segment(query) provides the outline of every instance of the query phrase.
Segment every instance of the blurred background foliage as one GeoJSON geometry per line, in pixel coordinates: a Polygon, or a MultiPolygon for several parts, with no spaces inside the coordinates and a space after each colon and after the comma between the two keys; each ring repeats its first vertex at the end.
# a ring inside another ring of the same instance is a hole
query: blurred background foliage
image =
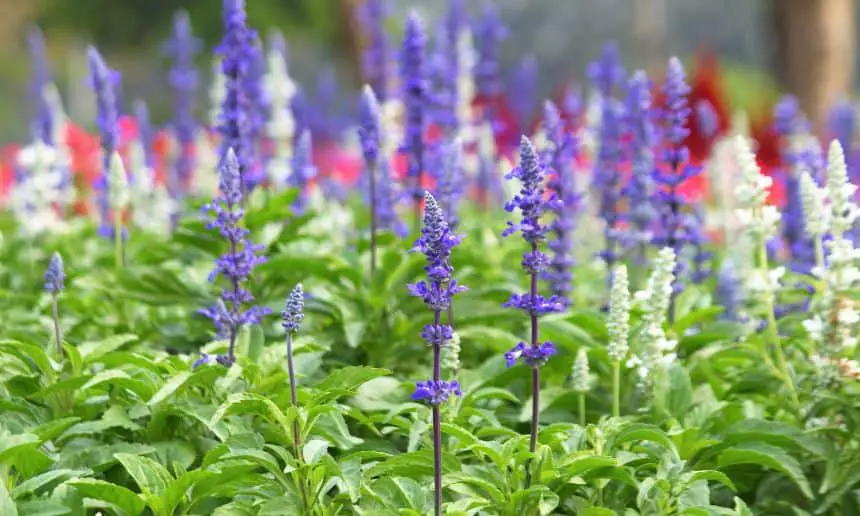
{"type": "MultiPolygon", "coordinates": [[[[828,32],[834,40],[846,40],[824,23],[816,23],[809,6],[851,5],[851,0],[493,0],[510,32],[501,51],[505,78],[509,76],[523,57],[535,56],[539,64],[539,96],[551,95],[564,81],[582,81],[586,64],[597,56],[605,41],[616,40],[630,70],[641,67],[658,77],[668,55],[677,55],[688,62],[700,50],[714,51],[720,61],[732,107],[761,110],[775,99],[778,85],[792,91],[802,90],[785,77],[790,74],[808,82],[811,76],[822,78],[818,83],[835,83],[821,70],[812,71],[804,59],[796,62],[787,75],[785,33],[793,35],[796,49],[808,49],[808,57],[822,61],[826,51],[818,44],[828,32]],[[779,22],[781,11],[791,12],[806,29],[779,22]]],[[[198,59],[200,73],[199,118],[204,121],[208,107],[207,89],[212,73],[211,52],[221,39],[222,0],[0,0],[0,144],[23,140],[28,132],[27,84],[29,73],[26,32],[37,24],[45,34],[53,72],[72,118],[88,128],[92,123],[92,96],[86,84],[85,45],[97,44],[111,67],[122,71],[124,99],[147,99],[156,122],[165,121],[171,109],[165,76],[169,62],[162,49],[170,33],[173,14],[181,8],[189,12],[195,35],[203,40],[205,50],[198,59]]],[[[362,0],[247,0],[249,23],[265,38],[272,29],[282,30],[289,45],[291,74],[310,94],[333,74],[343,105],[352,106],[360,83],[356,27],[350,13],[362,0]]],[[[390,0],[392,41],[397,44],[405,12],[416,9],[426,21],[429,34],[449,0],[390,0]]],[[[848,8],[828,18],[854,27],[860,25],[860,9],[848,8]]],[[[490,0],[464,0],[473,16],[490,0]]],[[[821,111],[808,105],[809,92],[798,92],[807,111],[821,111]]],[[[829,88],[835,92],[850,86],[851,78],[829,88]]],[[[850,69],[841,62],[833,61],[831,68],[850,69]]],[[[860,54],[849,52],[855,62],[860,54]]]]}
{"type": "MultiPolygon", "coordinates": [[[[180,7],[189,13],[197,36],[204,40],[208,48],[216,45],[220,38],[222,23],[220,0],[43,0],[35,21],[48,32],[56,30],[71,31],[87,36],[97,45],[118,50],[127,50],[156,44],[168,37],[173,13],[180,7]]],[[[276,27],[292,35],[326,41],[337,46],[346,44],[343,18],[336,15],[344,3],[340,0],[251,0],[248,23],[265,34],[267,30],[276,27]]]]}

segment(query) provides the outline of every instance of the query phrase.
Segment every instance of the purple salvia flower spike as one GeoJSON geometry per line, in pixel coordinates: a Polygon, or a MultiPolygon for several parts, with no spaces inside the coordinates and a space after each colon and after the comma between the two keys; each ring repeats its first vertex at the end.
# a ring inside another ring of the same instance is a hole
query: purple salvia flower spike
{"type": "Polygon", "coordinates": [[[361,61],[363,78],[372,88],[380,102],[385,102],[390,96],[390,81],[392,57],[392,47],[390,39],[385,30],[385,19],[388,13],[386,0],[367,0],[362,2],[357,14],[357,18],[367,38],[367,43],[363,52],[361,61]]]}
{"type": "Polygon", "coordinates": [[[646,247],[653,237],[652,231],[656,218],[656,212],[653,202],[654,188],[653,175],[655,167],[654,147],[655,143],[654,115],[652,107],[651,84],[644,71],[636,71],[628,81],[625,102],[625,122],[629,137],[629,159],[632,167],[630,179],[622,190],[622,194],[627,201],[628,209],[626,216],[628,230],[625,236],[625,244],[634,249],[636,261],[643,265],[646,258],[646,247]]]}
{"type": "Polygon", "coordinates": [[[545,165],[541,163],[537,153],[527,137],[522,136],[520,144],[520,165],[505,177],[509,179],[516,178],[521,182],[521,189],[505,207],[508,212],[519,210],[521,214],[520,222],[508,222],[508,227],[502,235],[509,235],[515,232],[520,232],[530,249],[523,255],[522,266],[530,278],[530,288],[527,294],[521,295],[514,293],[504,306],[520,309],[530,315],[531,329],[531,337],[529,345],[517,346],[506,355],[506,359],[510,364],[512,356],[515,360],[522,358],[532,369],[532,382],[533,406],[530,451],[536,450],[539,414],[540,366],[556,351],[551,343],[539,343],[538,317],[544,314],[563,311],[564,305],[556,295],[546,298],[538,294],[538,275],[547,269],[550,259],[538,248],[546,239],[549,228],[542,220],[543,215],[548,211],[555,209],[559,202],[553,193],[547,195],[543,186],[545,177],[545,165]]]}
{"type": "Polygon", "coordinates": [[[609,285],[612,281],[611,273],[618,258],[619,250],[619,238],[618,225],[620,221],[619,202],[621,177],[620,166],[623,156],[622,141],[623,129],[622,125],[623,119],[622,107],[614,96],[615,91],[623,79],[624,70],[620,63],[617,46],[609,42],[604,48],[600,58],[588,66],[588,74],[600,95],[601,109],[599,137],[599,150],[592,176],[592,187],[599,191],[599,213],[604,223],[604,241],[605,247],[600,254],[607,266],[609,285]]]}
{"type": "Polygon", "coordinates": [[[426,326],[421,334],[433,350],[433,375],[431,380],[417,383],[412,399],[426,402],[431,406],[432,416],[434,451],[434,506],[436,515],[441,515],[442,497],[442,442],[440,405],[445,402],[453,395],[462,395],[458,381],[442,381],[441,376],[441,349],[453,336],[453,330],[450,325],[442,325],[441,320],[441,313],[450,308],[453,295],[467,289],[459,284],[452,277],[453,268],[450,263],[450,255],[453,248],[460,243],[460,238],[452,233],[447,223],[441,207],[432,195],[425,191],[424,196],[424,214],[421,235],[413,248],[425,254],[427,279],[408,285],[409,292],[413,295],[423,298],[425,305],[434,312],[433,323],[426,326]]]}
{"type": "Polygon", "coordinates": [[[407,19],[400,57],[402,91],[405,114],[405,132],[402,150],[407,155],[407,178],[412,181],[412,195],[416,216],[416,224],[420,223],[420,203],[425,163],[425,149],[424,134],[426,121],[427,91],[425,64],[425,33],[418,16],[412,12],[407,19]]]}
{"type": "Polygon", "coordinates": [[[782,210],[782,219],[781,234],[784,246],[790,257],[792,270],[802,273],[808,273],[815,264],[814,242],[804,233],[804,214],[801,201],[799,180],[801,171],[808,171],[814,179],[819,177],[820,166],[814,148],[804,147],[803,139],[807,137],[813,128],[802,112],[797,97],[786,95],[774,106],[774,116],[773,129],[781,139],[781,156],[786,168],[782,172],[785,190],[785,204],[782,210]]]}
{"type": "Polygon", "coordinates": [[[512,94],[510,98],[511,106],[520,125],[519,130],[524,133],[529,130],[537,103],[539,86],[539,65],[537,60],[532,54],[521,59],[511,72],[508,82],[508,89],[512,94]]]}
{"type": "Polygon", "coordinates": [[[244,215],[241,205],[243,198],[238,160],[232,149],[228,149],[221,166],[219,185],[220,193],[213,203],[204,206],[203,211],[211,214],[215,217],[207,224],[207,229],[216,229],[229,244],[230,248],[226,254],[215,261],[215,267],[209,277],[210,281],[214,281],[221,276],[227,283],[215,305],[199,311],[213,321],[221,337],[229,340],[229,346],[227,355],[218,359],[219,363],[230,366],[235,360],[235,341],[241,326],[248,324],[259,324],[263,317],[271,311],[267,308],[254,305],[244,308],[254,302],[254,296],[243,286],[248,280],[255,266],[265,262],[266,258],[259,254],[264,246],[252,244],[248,237],[249,231],[240,225],[244,215]]]}
{"type": "Polygon", "coordinates": [[[91,85],[96,95],[97,115],[97,126],[100,134],[103,157],[101,175],[96,184],[99,194],[97,201],[100,215],[100,225],[99,232],[102,236],[111,237],[113,233],[109,218],[110,207],[108,197],[108,175],[111,157],[118,148],[119,144],[119,132],[117,103],[114,91],[114,74],[107,66],[97,49],[90,47],[88,53],[91,85]]]}
{"type": "Polygon", "coordinates": [[[251,107],[249,94],[245,90],[248,84],[250,69],[254,60],[254,44],[255,34],[246,26],[245,0],[224,0],[224,35],[218,50],[222,58],[221,66],[225,81],[226,90],[219,119],[218,130],[221,136],[221,161],[225,160],[228,150],[232,149],[237,160],[239,177],[241,187],[240,192],[243,197],[249,190],[248,180],[253,174],[253,143],[251,139],[251,107]]]}
{"type": "Polygon", "coordinates": [[[437,186],[439,201],[443,208],[448,226],[452,229],[456,229],[459,222],[458,214],[460,202],[466,191],[466,180],[463,159],[463,147],[462,142],[458,137],[443,143],[441,151],[441,165],[442,171],[437,186]]]}
{"type": "Polygon", "coordinates": [[[575,263],[573,256],[573,235],[580,206],[580,199],[575,182],[574,171],[571,165],[577,151],[578,142],[575,136],[568,131],[557,107],[550,101],[546,101],[544,108],[543,126],[549,145],[546,154],[546,162],[552,174],[548,186],[558,201],[552,209],[554,217],[550,225],[550,238],[548,246],[552,253],[548,268],[541,276],[549,283],[551,291],[563,305],[568,306],[572,303],[571,296],[573,288],[573,267],[575,263]]]}
{"type": "Polygon", "coordinates": [[[310,131],[305,130],[299,137],[295,147],[291,166],[291,172],[288,183],[292,187],[298,189],[298,195],[293,205],[295,213],[300,214],[304,212],[307,200],[307,189],[310,182],[317,174],[317,170],[312,161],[312,139],[310,131]]]}
{"type": "MultiPolygon", "coordinates": [[[[155,131],[151,124],[148,106],[145,101],[138,99],[133,104],[133,113],[137,124],[138,136],[144,155],[144,164],[150,171],[154,171],[156,166],[156,157],[154,147],[155,131]]],[[[135,181],[136,170],[129,170],[129,182],[133,184],[135,181]]],[[[170,182],[170,176],[167,181],[170,182]]]]}
{"type": "Polygon", "coordinates": [[[365,85],[361,95],[359,111],[359,123],[358,134],[365,166],[365,176],[368,181],[368,193],[370,208],[370,273],[374,274],[376,267],[376,254],[378,219],[377,207],[379,202],[377,184],[380,159],[381,137],[381,129],[380,108],[376,97],[370,85],[365,85]]]}
{"type": "Polygon", "coordinates": [[[171,124],[177,147],[177,156],[174,174],[179,183],[170,190],[172,195],[177,196],[177,187],[183,192],[190,183],[195,164],[192,149],[196,137],[197,123],[194,117],[195,95],[198,85],[198,71],[194,60],[202,45],[199,39],[193,36],[190,20],[187,11],[178,11],[174,17],[172,36],[167,46],[167,53],[171,56],[173,63],[168,75],[168,81],[173,93],[173,118],[171,124]]]}
{"type": "Polygon", "coordinates": [[[688,101],[690,87],[687,85],[683,65],[675,56],[669,60],[663,91],[665,98],[665,106],[661,111],[659,117],[663,148],[661,158],[663,167],[654,171],[654,179],[657,186],[656,204],[661,222],[656,228],[654,244],[660,247],[671,247],[677,258],[674,273],[673,291],[669,311],[669,322],[674,320],[674,297],[683,290],[683,283],[678,279],[683,271],[682,252],[688,245],[698,249],[699,219],[684,197],[679,192],[679,187],[687,180],[698,175],[701,169],[689,163],[689,151],[684,143],[689,133],[686,124],[691,112],[688,101]]]}
{"type": "Polygon", "coordinates": [[[714,107],[709,101],[702,99],[697,102],[695,106],[696,123],[700,132],[706,139],[710,139],[716,136],[719,129],[718,115],[714,107]]]}
{"type": "Polygon", "coordinates": [[[57,346],[58,356],[63,357],[63,352],[62,342],[63,340],[59,317],[59,305],[58,296],[63,291],[65,284],[65,275],[62,257],[58,252],[54,252],[49,262],[49,264],[44,274],[44,290],[51,295],[52,303],[52,311],[56,345],[57,346]]]}
{"type": "Polygon", "coordinates": [[[38,28],[34,27],[28,33],[27,38],[30,55],[30,61],[32,68],[31,77],[31,94],[34,107],[33,125],[32,130],[34,138],[53,146],[54,122],[51,109],[43,94],[45,89],[52,79],[46,52],[43,34],[38,28]]]}

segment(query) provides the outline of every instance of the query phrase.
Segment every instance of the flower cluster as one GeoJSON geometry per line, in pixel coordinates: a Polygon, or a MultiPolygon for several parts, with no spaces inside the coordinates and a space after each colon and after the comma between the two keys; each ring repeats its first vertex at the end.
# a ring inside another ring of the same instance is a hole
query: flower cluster
{"type": "Polygon", "coordinates": [[[194,37],[188,13],[180,10],[174,17],[172,37],[168,44],[168,52],[174,61],[168,75],[168,81],[173,91],[173,112],[172,129],[176,140],[178,156],[176,161],[175,174],[182,188],[187,188],[190,183],[195,164],[195,157],[192,151],[197,131],[197,123],[194,117],[195,105],[195,94],[198,84],[198,74],[195,62],[195,57],[202,45],[199,39],[194,37]]]}
{"type": "Polygon", "coordinates": [[[451,276],[453,269],[450,263],[450,252],[460,241],[460,237],[451,232],[441,208],[436,200],[429,192],[425,192],[425,207],[424,224],[421,231],[421,237],[416,241],[414,249],[423,253],[427,259],[427,263],[424,268],[427,274],[428,280],[423,280],[408,286],[409,292],[416,297],[421,297],[426,305],[433,311],[442,311],[447,309],[454,294],[465,291],[465,287],[459,285],[451,276]]]}
{"type": "Polygon", "coordinates": [[[281,33],[274,33],[270,40],[270,49],[268,55],[268,73],[265,78],[264,85],[270,108],[270,115],[266,128],[267,136],[271,139],[273,148],[266,165],[266,171],[271,181],[278,186],[287,184],[291,171],[290,167],[293,151],[293,143],[296,126],[291,109],[292,98],[298,93],[298,87],[290,75],[288,68],[285,42],[281,33]]]}
{"type": "Polygon", "coordinates": [[[237,160],[240,188],[240,202],[249,189],[248,176],[252,175],[253,147],[249,130],[251,108],[249,95],[246,89],[250,67],[255,55],[254,46],[255,33],[246,26],[245,0],[224,0],[224,37],[218,49],[221,59],[221,71],[224,81],[223,98],[219,115],[217,128],[222,138],[220,154],[222,163],[231,148],[237,160]]]}
{"type": "Polygon", "coordinates": [[[466,184],[463,158],[463,144],[459,137],[443,143],[441,151],[442,164],[442,171],[437,184],[439,201],[443,207],[447,222],[451,229],[456,229],[459,222],[458,214],[460,201],[465,194],[466,184]]]}
{"type": "Polygon", "coordinates": [[[684,143],[689,133],[685,123],[691,112],[688,99],[690,88],[687,84],[683,64],[675,56],[669,60],[663,91],[665,98],[665,106],[660,115],[660,125],[664,142],[663,153],[661,157],[664,167],[654,171],[654,179],[658,187],[656,199],[659,216],[662,220],[653,242],[659,247],[667,246],[672,248],[677,259],[674,275],[676,282],[673,286],[673,295],[684,287],[678,280],[682,271],[681,258],[684,248],[690,245],[697,249],[701,247],[700,237],[701,225],[695,214],[679,191],[679,187],[685,182],[699,174],[702,169],[690,163],[688,150],[684,143]]]}
{"type": "Polygon", "coordinates": [[[65,281],[65,275],[62,257],[59,253],[55,252],[50,259],[49,264],[44,274],[44,288],[46,292],[56,295],[64,289],[65,281]]]}
{"type": "Polygon", "coordinates": [[[668,246],[659,251],[654,268],[647,282],[645,289],[636,293],[636,298],[644,312],[642,320],[643,326],[639,337],[640,341],[639,353],[628,360],[627,367],[636,367],[638,371],[641,386],[648,385],[652,379],[651,375],[655,370],[672,362],[675,358],[676,341],[668,338],[663,327],[667,319],[668,310],[670,306],[676,265],[676,257],[674,251],[668,246]]]}
{"type": "MultiPolygon", "coordinates": [[[[827,203],[822,210],[821,205],[810,206],[813,217],[807,222],[808,233],[820,242],[822,226],[827,224],[831,237],[826,244],[828,250],[825,270],[817,270],[825,282],[824,292],[815,308],[813,317],[803,323],[812,338],[822,344],[821,352],[827,356],[832,356],[844,350],[849,350],[856,345],[857,325],[860,320],[860,313],[850,295],[850,291],[860,284],[860,269],[857,264],[860,259],[860,251],[850,239],[848,233],[860,216],[860,211],[852,199],[858,187],[849,181],[844,153],[837,139],[829,147],[826,189],[827,203]]],[[[807,184],[807,196],[821,200],[821,193],[810,193],[810,189],[816,186],[807,184]]]]}
{"type": "Polygon", "coordinates": [[[545,342],[536,347],[530,346],[524,342],[520,342],[513,348],[503,355],[506,361],[507,367],[513,367],[517,362],[521,360],[530,367],[539,367],[547,363],[550,357],[556,354],[557,350],[552,342],[545,342]]]}
{"type": "Polygon", "coordinates": [[[553,219],[550,224],[550,232],[552,239],[547,243],[552,255],[548,268],[543,274],[543,278],[548,281],[552,292],[567,306],[572,302],[570,298],[573,287],[573,236],[576,226],[576,219],[580,206],[580,197],[577,192],[571,163],[577,150],[578,140],[567,129],[557,107],[550,100],[545,103],[543,126],[548,143],[546,162],[552,171],[551,179],[547,185],[559,202],[553,206],[553,219]]]}
{"type": "Polygon", "coordinates": [[[555,353],[554,347],[548,342],[539,345],[536,338],[537,333],[537,318],[544,314],[563,311],[564,305],[561,299],[554,294],[547,298],[537,293],[537,276],[548,268],[550,259],[538,248],[546,239],[550,227],[542,220],[546,212],[555,209],[559,202],[554,194],[546,192],[544,187],[545,165],[541,163],[534,147],[527,137],[523,136],[520,143],[520,165],[506,175],[506,179],[518,179],[521,184],[520,191],[504,206],[509,213],[519,209],[521,215],[520,222],[507,221],[508,226],[503,233],[504,237],[519,231],[530,248],[523,255],[522,266],[526,273],[530,275],[530,291],[526,294],[513,294],[503,306],[519,309],[530,315],[532,327],[532,342],[527,350],[525,343],[521,343],[509,352],[513,357],[522,358],[532,367],[536,367],[544,363],[549,356],[555,353]]]}
{"type": "Polygon", "coordinates": [[[368,0],[360,4],[357,18],[368,37],[368,41],[363,52],[361,62],[363,76],[381,101],[387,100],[389,95],[391,48],[391,43],[385,29],[385,19],[387,12],[386,0],[368,0]]]}
{"type": "Polygon", "coordinates": [[[591,382],[589,364],[587,350],[585,347],[580,347],[573,365],[571,377],[571,387],[574,392],[584,393],[589,391],[591,386],[591,382]]]}
{"type": "Polygon", "coordinates": [[[462,392],[458,381],[429,380],[416,383],[416,388],[411,398],[416,401],[422,401],[433,406],[438,406],[448,401],[452,395],[458,396],[462,396],[462,392]]]}
{"type": "Polygon", "coordinates": [[[617,47],[613,44],[606,44],[599,60],[589,65],[588,74],[599,95],[599,147],[593,174],[592,185],[599,193],[599,214],[604,223],[604,249],[600,254],[610,271],[618,258],[617,248],[619,215],[619,190],[621,179],[620,165],[623,157],[622,146],[622,126],[623,116],[622,109],[614,95],[614,91],[624,77],[624,70],[620,64],[617,47]]]}
{"type": "Polygon", "coordinates": [[[417,16],[413,14],[408,17],[401,52],[401,72],[405,118],[405,132],[402,150],[406,152],[408,157],[407,176],[414,181],[413,199],[418,203],[423,182],[425,151],[424,135],[425,127],[425,114],[428,95],[425,72],[425,35],[424,30],[417,16]]]}
{"type": "Polygon", "coordinates": [[[220,196],[212,203],[204,206],[204,212],[213,214],[215,219],[207,224],[207,229],[217,229],[220,234],[230,245],[230,251],[215,261],[215,267],[209,276],[210,281],[215,281],[220,275],[228,282],[215,306],[200,310],[200,313],[211,319],[218,330],[221,337],[229,339],[230,347],[226,360],[231,363],[235,358],[234,352],[235,340],[241,326],[247,324],[258,324],[265,315],[269,313],[269,308],[254,306],[244,309],[243,306],[253,302],[255,297],[242,285],[248,280],[254,267],[266,261],[266,257],[258,255],[264,246],[252,244],[248,237],[249,231],[241,226],[244,212],[240,205],[242,197],[238,159],[232,149],[228,149],[225,159],[221,166],[220,177],[220,196]]]}
{"type": "Polygon", "coordinates": [[[766,241],[776,234],[780,218],[780,214],[778,208],[766,202],[772,182],[771,178],[761,173],[753,153],[746,138],[739,135],[736,139],[736,154],[740,175],[737,179],[739,183],[735,186],[734,193],[738,208],[736,213],[738,221],[744,230],[754,238],[766,241]]]}
{"type": "Polygon", "coordinates": [[[792,267],[795,271],[806,273],[814,266],[814,258],[813,243],[804,235],[804,217],[800,187],[800,177],[805,172],[817,177],[820,159],[816,156],[815,139],[810,133],[811,125],[803,115],[797,98],[789,95],[782,98],[774,107],[774,131],[782,139],[781,156],[788,169],[782,172],[785,191],[785,204],[782,210],[781,236],[792,262],[792,267]]]}
{"type": "Polygon", "coordinates": [[[613,362],[620,363],[625,359],[629,350],[628,338],[629,340],[630,297],[627,268],[624,264],[616,266],[613,275],[613,282],[610,294],[610,302],[607,326],[609,337],[609,342],[607,347],[608,355],[613,362]]]}
{"type": "Polygon", "coordinates": [[[100,233],[104,235],[110,235],[112,231],[109,224],[109,211],[110,207],[108,198],[110,161],[113,154],[118,148],[119,144],[118,105],[115,90],[118,75],[107,67],[102,57],[96,48],[90,47],[88,54],[91,84],[96,95],[97,111],[97,124],[101,138],[101,145],[103,156],[101,179],[96,186],[102,191],[98,201],[101,219],[100,233]]]}
{"type": "Polygon", "coordinates": [[[281,325],[287,333],[294,333],[298,331],[304,319],[304,291],[301,283],[298,283],[291,292],[285,304],[285,309],[281,312],[282,320],[281,325]]]}
{"type": "Polygon", "coordinates": [[[441,348],[453,337],[453,327],[440,323],[441,313],[450,306],[454,294],[465,291],[465,287],[459,285],[452,277],[453,268],[450,263],[451,250],[460,243],[460,238],[451,233],[441,208],[436,200],[428,191],[424,194],[424,222],[419,239],[415,243],[414,250],[420,251],[425,255],[427,263],[424,268],[428,279],[407,286],[412,295],[423,298],[424,304],[434,312],[434,323],[425,326],[421,335],[434,351],[434,372],[432,380],[417,383],[413,399],[423,400],[432,405],[437,406],[446,401],[453,394],[461,395],[458,381],[443,381],[440,377],[441,348]]]}
{"type": "Polygon", "coordinates": [[[297,214],[301,214],[305,209],[307,202],[307,188],[310,182],[317,174],[317,170],[312,161],[312,145],[311,134],[309,130],[304,130],[301,134],[296,144],[292,158],[291,171],[288,183],[291,187],[298,189],[298,195],[293,205],[294,210],[297,214]]]}
{"type": "Polygon", "coordinates": [[[636,249],[636,260],[642,264],[645,260],[645,246],[653,239],[653,228],[657,215],[653,202],[655,186],[652,175],[655,167],[654,147],[655,139],[650,82],[643,71],[636,71],[628,81],[625,102],[626,127],[629,134],[629,151],[631,167],[630,179],[622,190],[622,194],[627,201],[628,207],[625,217],[628,226],[625,236],[625,244],[636,249]]]}

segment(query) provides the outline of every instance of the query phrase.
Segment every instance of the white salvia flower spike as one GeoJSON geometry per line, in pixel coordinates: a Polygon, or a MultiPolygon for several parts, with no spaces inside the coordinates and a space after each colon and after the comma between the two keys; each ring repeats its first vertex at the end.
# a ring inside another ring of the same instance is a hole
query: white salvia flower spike
{"type": "Polygon", "coordinates": [[[125,168],[122,159],[118,153],[114,152],[110,160],[108,189],[109,203],[112,209],[117,210],[121,210],[127,208],[130,202],[129,183],[125,168]]]}
{"type": "Polygon", "coordinates": [[[804,172],[801,176],[800,181],[800,196],[802,203],[806,233],[811,238],[821,238],[827,233],[829,224],[829,214],[825,206],[826,192],[816,184],[816,182],[808,172],[804,172]]]}
{"type": "Polygon", "coordinates": [[[582,393],[590,391],[590,371],[586,347],[580,347],[579,349],[573,366],[571,378],[571,384],[572,390],[582,393]]]}
{"type": "Polygon", "coordinates": [[[859,214],[856,204],[852,202],[857,186],[850,182],[847,172],[847,167],[843,150],[837,139],[832,141],[829,149],[827,171],[827,189],[830,200],[831,216],[831,230],[835,238],[839,238],[844,233],[851,229],[859,214]]]}
{"type": "Polygon", "coordinates": [[[627,267],[623,264],[615,267],[610,295],[610,302],[609,317],[607,326],[609,334],[608,353],[612,361],[618,363],[626,358],[629,348],[629,325],[630,297],[627,267]]]}

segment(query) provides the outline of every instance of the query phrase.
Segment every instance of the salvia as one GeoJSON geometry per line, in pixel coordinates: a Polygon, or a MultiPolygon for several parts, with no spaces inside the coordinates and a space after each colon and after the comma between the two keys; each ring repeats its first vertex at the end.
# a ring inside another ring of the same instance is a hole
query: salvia
{"type": "Polygon", "coordinates": [[[241,207],[242,195],[238,160],[232,149],[228,149],[226,157],[221,166],[220,177],[220,194],[213,202],[203,207],[204,212],[211,214],[214,218],[207,225],[207,229],[215,229],[229,244],[230,250],[215,261],[215,268],[208,278],[213,282],[221,276],[226,284],[215,306],[200,310],[200,313],[212,320],[218,331],[219,336],[229,341],[228,353],[220,361],[231,365],[235,360],[235,345],[239,330],[244,325],[259,324],[264,316],[270,312],[268,308],[252,305],[254,297],[244,284],[249,278],[255,266],[265,262],[266,258],[259,254],[263,246],[253,244],[249,238],[249,231],[241,226],[245,210],[241,207]]]}

